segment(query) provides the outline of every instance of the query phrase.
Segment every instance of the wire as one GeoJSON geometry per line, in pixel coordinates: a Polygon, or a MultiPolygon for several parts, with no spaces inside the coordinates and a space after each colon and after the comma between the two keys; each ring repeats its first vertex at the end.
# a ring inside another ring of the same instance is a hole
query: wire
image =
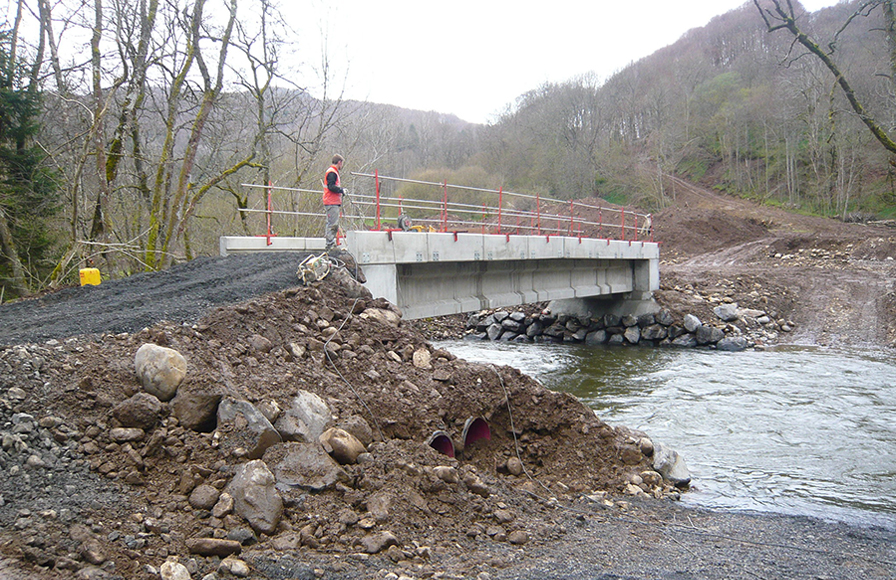
{"type": "MultiPolygon", "coordinates": [[[[553,493],[549,488],[539,481],[534,478],[527,470],[520,454],[519,444],[517,438],[509,396],[506,386],[502,377],[494,365],[489,365],[498,378],[504,395],[510,423],[511,433],[513,435],[514,449],[518,460],[522,467],[523,471],[530,481],[539,485],[550,494],[553,493]]],[[[549,501],[545,498],[541,498],[535,494],[531,494],[544,501],[549,501]]]]}
{"type": "MultiPolygon", "coordinates": [[[[385,441],[384,435],[375,415],[373,413],[362,396],[346,378],[337,366],[331,356],[327,347],[330,343],[342,330],[347,322],[352,318],[355,307],[362,298],[358,297],[354,301],[348,313],[335,333],[334,333],[324,342],[324,355],[337,374],[349,388],[367,412],[372,420],[380,436],[380,441],[385,441]]],[[[336,259],[330,257],[331,261],[336,259]]],[[[345,267],[343,262],[341,267],[345,267]]]]}

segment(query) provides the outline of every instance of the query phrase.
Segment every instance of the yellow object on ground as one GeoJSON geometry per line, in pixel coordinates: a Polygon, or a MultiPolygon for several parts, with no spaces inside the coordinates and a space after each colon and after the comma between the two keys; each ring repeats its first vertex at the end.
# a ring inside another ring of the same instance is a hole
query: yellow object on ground
{"type": "Polygon", "coordinates": [[[80,280],[81,286],[88,285],[99,285],[101,281],[100,271],[96,268],[85,268],[80,270],[80,280]]]}

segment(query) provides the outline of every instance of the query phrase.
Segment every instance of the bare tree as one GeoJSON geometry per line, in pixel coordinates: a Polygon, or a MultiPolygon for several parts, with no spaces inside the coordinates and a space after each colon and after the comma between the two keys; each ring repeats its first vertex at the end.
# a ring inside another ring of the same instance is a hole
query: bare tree
{"type": "Polygon", "coordinates": [[[892,82],[896,83],[896,17],[894,13],[894,0],[866,0],[859,3],[857,8],[847,20],[828,45],[826,50],[800,26],[799,19],[802,13],[798,13],[797,8],[801,6],[791,0],[753,0],[769,32],[786,31],[792,35],[794,42],[802,46],[811,54],[820,60],[833,76],[854,111],[879,143],[892,154],[896,155],[896,142],[883,125],[869,112],[844,72],[834,58],[837,46],[837,37],[857,18],[869,15],[872,10],[878,7],[882,9],[885,24],[884,33],[889,53],[889,76],[892,82]]]}

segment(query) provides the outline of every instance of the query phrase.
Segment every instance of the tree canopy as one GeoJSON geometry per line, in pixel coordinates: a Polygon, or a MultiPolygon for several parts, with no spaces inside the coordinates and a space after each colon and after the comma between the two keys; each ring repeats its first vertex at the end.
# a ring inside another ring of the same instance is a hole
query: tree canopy
{"type": "Polygon", "coordinates": [[[53,225],[51,219],[59,208],[55,182],[52,174],[44,164],[46,155],[34,141],[40,129],[41,101],[36,84],[29,82],[28,69],[15,58],[15,31],[0,31],[0,279],[7,299],[25,295],[33,288],[38,287],[52,268],[53,225]]]}
{"type": "MultiPolygon", "coordinates": [[[[448,115],[343,99],[328,62],[305,63],[275,0],[139,0],[134,2],[6,0],[9,21],[2,45],[0,239],[3,243],[0,269],[6,298],[47,286],[74,282],[78,267],[95,262],[107,276],[121,276],[216,252],[219,235],[262,232],[266,200],[293,217],[278,216],[272,228],[282,235],[306,235],[314,220],[305,216],[320,210],[320,179],[334,151],[346,155],[348,188],[373,190],[372,180],[353,179],[351,171],[442,183],[536,194],[562,199],[599,198],[655,211],[674,201],[676,179],[684,177],[730,193],[842,219],[857,216],[896,217],[896,176],[890,130],[896,125],[896,39],[892,0],[852,0],[810,14],[793,0],[755,0],[683,35],[678,41],[602,79],[589,73],[527,90],[490,125],[473,125],[448,115]]],[[[464,191],[465,203],[479,203],[464,191]]]]}

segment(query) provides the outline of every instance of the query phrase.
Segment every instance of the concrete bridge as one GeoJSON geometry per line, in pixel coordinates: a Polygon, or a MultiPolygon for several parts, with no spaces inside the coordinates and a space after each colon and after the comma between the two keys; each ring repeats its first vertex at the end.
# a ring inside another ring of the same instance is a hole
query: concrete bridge
{"type": "MultiPolygon", "coordinates": [[[[599,316],[606,312],[638,314],[658,310],[651,293],[659,288],[659,245],[653,242],[599,239],[557,235],[525,235],[398,231],[348,231],[343,244],[362,268],[367,279],[366,285],[375,297],[384,297],[401,308],[407,320],[547,301],[552,301],[552,310],[580,315],[599,316]]],[[[249,237],[222,237],[220,243],[221,254],[250,251],[322,251],[325,242],[321,238],[249,237]]]]}
{"type": "MultiPolygon", "coordinates": [[[[652,216],[588,200],[566,201],[535,195],[383,176],[376,172],[372,174],[352,173],[341,224],[347,229],[342,243],[363,269],[368,289],[377,297],[384,297],[402,309],[405,318],[414,319],[549,301],[554,312],[596,317],[609,312],[617,314],[640,314],[658,310],[651,293],[659,288],[659,247],[652,239],[652,216]],[[412,199],[384,191],[385,183],[393,188],[409,183],[430,192],[412,199]],[[415,225],[397,220],[393,230],[386,225],[386,215],[414,218],[415,225]],[[478,199],[472,205],[469,195],[478,199]]],[[[271,234],[281,228],[274,220],[304,220],[318,232],[323,231],[319,190],[244,184],[265,190],[266,209],[240,211],[265,216],[267,236],[220,238],[220,254],[247,251],[324,251],[323,238],[282,237],[271,234]],[[275,200],[279,196],[293,207],[308,199],[314,211],[301,212],[277,210],[275,200]]],[[[284,231],[301,231],[296,222],[286,221],[284,231]]]]}

